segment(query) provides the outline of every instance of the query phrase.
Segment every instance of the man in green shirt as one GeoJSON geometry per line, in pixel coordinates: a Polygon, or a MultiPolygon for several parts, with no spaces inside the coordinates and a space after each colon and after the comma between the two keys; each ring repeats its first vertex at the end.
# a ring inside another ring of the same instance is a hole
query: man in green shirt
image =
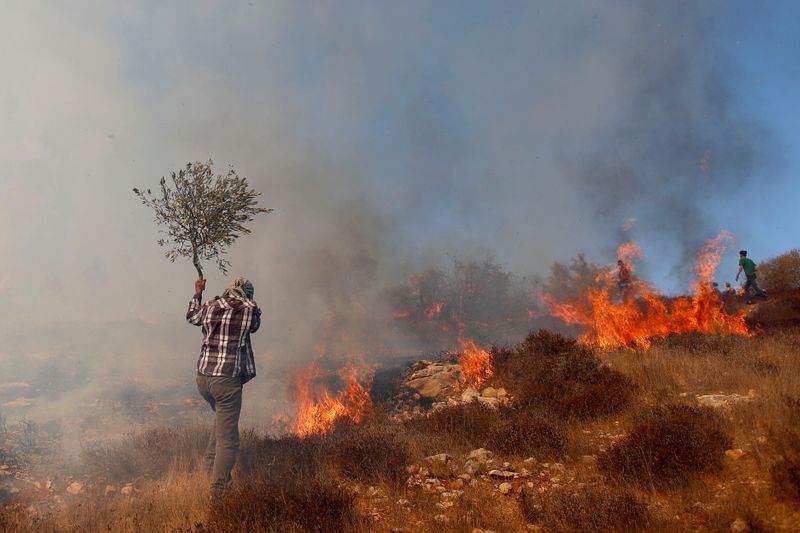
{"type": "Polygon", "coordinates": [[[737,282],[740,275],[743,271],[746,277],[746,282],[744,288],[744,293],[748,298],[748,303],[752,303],[752,299],[750,299],[750,289],[752,288],[757,295],[766,298],[768,294],[758,286],[756,278],[756,264],[751,259],[747,257],[747,250],[741,250],[740,253],[739,268],[735,278],[737,282]]]}

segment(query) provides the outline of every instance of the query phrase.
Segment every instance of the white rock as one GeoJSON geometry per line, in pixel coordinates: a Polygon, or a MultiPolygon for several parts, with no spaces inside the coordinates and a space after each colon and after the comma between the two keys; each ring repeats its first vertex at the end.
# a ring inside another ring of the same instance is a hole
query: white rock
{"type": "Polygon", "coordinates": [[[737,404],[747,403],[753,401],[756,397],[755,391],[750,391],[747,396],[741,395],[736,393],[725,395],[727,394],[719,394],[697,395],[696,399],[699,405],[714,408],[728,408],[737,404]]]}
{"type": "Polygon", "coordinates": [[[733,521],[730,525],[730,531],[737,533],[748,533],[752,530],[747,523],[741,518],[737,518],[737,519],[733,521]]]}
{"type": "Polygon", "coordinates": [[[504,470],[503,471],[494,469],[488,472],[488,476],[495,479],[513,479],[517,477],[517,475],[515,472],[504,470]]]}
{"type": "Polygon", "coordinates": [[[485,387],[481,392],[481,396],[488,398],[497,398],[498,396],[497,391],[495,388],[491,387],[485,387]]]}
{"type": "Polygon", "coordinates": [[[479,462],[486,462],[493,456],[493,452],[484,448],[478,448],[470,451],[468,455],[468,459],[473,459],[479,462]]]}
{"type": "Polygon", "coordinates": [[[508,393],[507,393],[506,389],[502,388],[498,388],[496,391],[496,396],[501,399],[507,397],[508,393]]]}
{"type": "Polygon", "coordinates": [[[82,492],[83,488],[82,484],[78,481],[74,481],[68,486],[66,490],[67,492],[68,493],[72,495],[76,495],[82,492]]]}
{"type": "Polygon", "coordinates": [[[439,514],[434,516],[434,520],[438,523],[449,523],[449,519],[446,515],[442,514],[439,514]]]}
{"type": "Polygon", "coordinates": [[[105,496],[108,496],[117,492],[117,490],[115,486],[111,485],[107,485],[105,488],[104,493],[105,496]]]}
{"type": "Polygon", "coordinates": [[[120,492],[123,495],[131,495],[134,491],[132,483],[129,483],[122,488],[120,492]]]}
{"type": "Polygon", "coordinates": [[[425,458],[426,461],[432,462],[436,462],[444,464],[448,463],[452,460],[451,456],[445,453],[440,453],[438,454],[432,455],[425,458]]]}
{"type": "Polygon", "coordinates": [[[465,474],[476,474],[480,469],[480,464],[477,460],[473,459],[469,459],[465,462],[464,469],[465,474]]]}
{"type": "Polygon", "coordinates": [[[477,398],[480,403],[485,406],[492,409],[499,409],[500,402],[497,398],[489,397],[484,397],[482,396],[477,398]]]}
{"type": "Polygon", "coordinates": [[[506,495],[510,493],[513,489],[513,485],[507,482],[504,482],[499,485],[498,489],[500,493],[506,495]]]}
{"type": "Polygon", "coordinates": [[[461,401],[465,403],[469,403],[469,402],[473,401],[480,396],[479,392],[473,388],[468,388],[462,392],[461,397],[461,401]]]}

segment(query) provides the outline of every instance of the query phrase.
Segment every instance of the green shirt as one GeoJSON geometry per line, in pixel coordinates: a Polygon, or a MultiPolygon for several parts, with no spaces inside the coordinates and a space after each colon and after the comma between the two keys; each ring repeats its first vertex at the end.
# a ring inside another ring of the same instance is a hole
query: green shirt
{"type": "Polygon", "coordinates": [[[756,274],[756,264],[750,259],[746,257],[742,257],[744,258],[740,258],[739,265],[743,267],[744,272],[746,276],[751,276],[756,274]]]}

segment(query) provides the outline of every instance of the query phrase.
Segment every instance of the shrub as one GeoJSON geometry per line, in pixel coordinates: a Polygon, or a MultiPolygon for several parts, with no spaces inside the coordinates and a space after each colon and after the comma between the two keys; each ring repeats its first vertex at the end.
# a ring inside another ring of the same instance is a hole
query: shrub
{"type": "Polygon", "coordinates": [[[797,455],[781,459],[772,466],[770,472],[773,483],[773,489],[777,497],[782,500],[800,502],[800,459],[797,455]]]}
{"type": "Polygon", "coordinates": [[[406,439],[397,428],[386,424],[368,423],[362,426],[348,425],[340,428],[324,442],[328,453],[324,455],[336,469],[349,479],[357,481],[372,482],[386,481],[394,483],[402,483],[407,475],[406,468],[412,461],[406,439]]]}
{"type": "Polygon", "coordinates": [[[789,252],[776,257],[761,263],[757,266],[760,285],[769,292],[782,292],[789,291],[800,288],[800,249],[794,249],[789,252]]]}
{"type": "Polygon", "coordinates": [[[565,445],[565,438],[563,432],[558,428],[544,419],[536,416],[531,413],[516,409],[504,409],[503,414],[490,428],[487,443],[489,448],[500,453],[527,457],[532,455],[557,456],[563,452],[565,445]]]}
{"type": "Polygon", "coordinates": [[[647,506],[630,493],[601,487],[588,487],[578,492],[565,489],[558,490],[541,497],[535,497],[528,493],[523,493],[520,502],[521,510],[527,521],[541,524],[546,531],[580,532],[633,531],[644,531],[651,526],[647,506]]]}
{"type": "Polygon", "coordinates": [[[667,489],[686,485],[694,475],[721,470],[724,451],[730,447],[732,441],[725,431],[723,420],[710,410],[682,405],[670,405],[657,408],[640,417],[630,434],[599,456],[599,465],[601,472],[618,481],[634,483],[649,489],[667,489]]]}
{"type": "Polygon", "coordinates": [[[545,408],[560,417],[573,417],[584,419],[615,413],[628,406],[637,386],[626,376],[603,365],[591,349],[559,334],[544,330],[529,334],[527,338],[513,350],[495,350],[493,354],[495,364],[496,382],[514,391],[519,405],[538,409],[545,408]]]}
{"type": "Polygon", "coordinates": [[[534,454],[550,457],[558,456],[563,452],[565,440],[561,428],[543,417],[535,409],[529,409],[504,407],[496,410],[486,407],[477,402],[473,402],[437,409],[424,418],[412,419],[405,424],[408,428],[421,434],[417,439],[424,444],[426,453],[437,453],[445,449],[459,448],[468,449],[483,447],[503,453],[521,456],[528,456],[534,454]]]}
{"type": "Polygon", "coordinates": [[[121,441],[115,444],[97,444],[90,446],[83,451],[84,467],[89,475],[96,475],[111,481],[120,482],[139,477],[155,478],[161,476],[170,468],[176,468],[185,471],[191,470],[201,464],[209,433],[208,429],[198,426],[183,428],[154,428],[126,435],[121,441]]]}

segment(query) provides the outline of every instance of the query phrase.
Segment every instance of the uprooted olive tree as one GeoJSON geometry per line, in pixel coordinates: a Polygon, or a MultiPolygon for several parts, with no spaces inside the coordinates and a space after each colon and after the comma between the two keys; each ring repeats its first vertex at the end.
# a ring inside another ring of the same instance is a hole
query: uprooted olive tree
{"type": "Polygon", "coordinates": [[[156,223],[162,236],[157,242],[161,246],[167,248],[165,255],[172,263],[179,257],[190,258],[200,278],[203,279],[202,261],[215,261],[220,271],[225,275],[230,264],[225,258],[228,249],[241,235],[250,234],[251,230],[246,227],[258,213],[268,213],[273,210],[257,207],[257,199],[260,193],[249,187],[247,179],[240,176],[231,165],[225,175],[213,174],[213,161],[189,163],[182,170],[170,173],[170,181],[163,177],[160,181],[160,191],[132,189],[145,205],[154,210],[156,223]]]}

